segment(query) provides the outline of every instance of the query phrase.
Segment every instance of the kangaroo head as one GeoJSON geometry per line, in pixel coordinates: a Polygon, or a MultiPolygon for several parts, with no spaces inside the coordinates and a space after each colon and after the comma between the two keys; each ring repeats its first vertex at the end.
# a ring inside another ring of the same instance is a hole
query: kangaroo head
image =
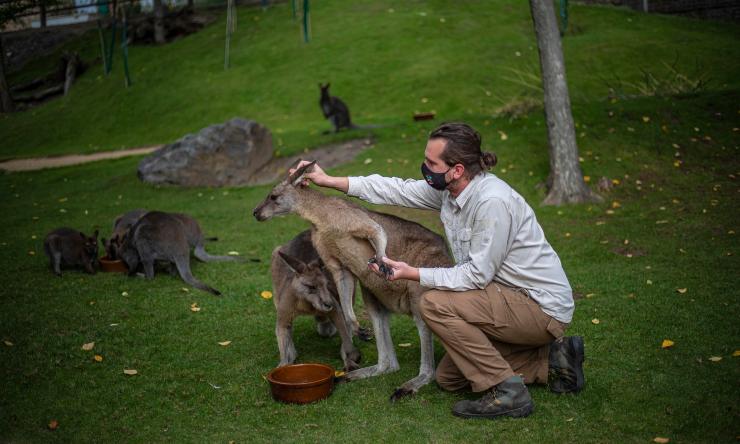
{"type": "Polygon", "coordinates": [[[90,237],[87,236],[82,233],[80,235],[84,242],[84,252],[87,259],[91,264],[97,263],[98,249],[98,237],[99,231],[95,229],[94,235],[90,237]]]}
{"type": "Polygon", "coordinates": [[[296,258],[278,251],[279,255],[288,266],[294,273],[290,285],[296,295],[310,303],[316,310],[324,313],[329,312],[335,308],[336,304],[328,286],[328,281],[320,263],[317,261],[313,261],[307,264],[296,258]]]}
{"type": "Polygon", "coordinates": [[[290,175],[284,180],[276,185],[270,192],[266,198],[253,210],[254,217],[259,221],[265,221],[275,216],[284,215],[296,211],[298,203],[298,189],[303,179],[304,174],[311,171],[315,163],[315,161],[300,168],[290,175]]]}
{"type": "Polygon", "coordinates": [[[120,242],[120,246],[117,251],[118,257],[124,262],[131,273],[135,273],[139,263],[139,256],[138,251],[133,244],[132,236],[130,232],[125,232],[121,238],[120,242]]]}

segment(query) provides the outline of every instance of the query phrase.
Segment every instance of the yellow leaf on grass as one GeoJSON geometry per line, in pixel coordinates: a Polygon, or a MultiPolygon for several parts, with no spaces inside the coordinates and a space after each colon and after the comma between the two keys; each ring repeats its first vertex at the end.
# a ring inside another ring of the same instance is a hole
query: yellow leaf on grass
{"type": "Polygon", "coordinates": [[[650,121],[650,117],[648,116],[643,116],[642,118],[643,122],[648,123],[650,121]]]}
{"type": "Polygon", "coordinates": [[[740,350],[735,350],[732,355],[733,357],[737,357],[740,356],[740,350]]]}
{"type": "Polygon", "coordinates": [[[410,343],[399,343],[398,346],[401,347],[408,348],[406,347],[411,347],[412,344],[410,343]]]}
{"type": "Polygon", "coordinates": [[[336,378],[337,377],[341,377],[345,375],[345,372],[340,370],[336,370],[334,374],[336,378]]]}
{"type": "Polygon", "coordinates": [[[193,304],[190,308],[191,311],[193,312],[197,312],[201,311],[201,307],[196,306],[198,305],[193,304]]]}
{"type": "Polygon", "coordinates": [[[51,420],[48,424],[47,426],[49,430],[53,431],[57,429],[59,425],[58,421],[56,420],[51,420]]]}
{"type": "Polygon", "coordinates": [[[711,356],[713,357],[709,357],[708,360],[714,362],[718,362],[722,360],[722,357],[716,356],[711,356]]]}
{"type": "Polygon", "coordinates": [[[181,291],[182,291],[186,293],[190,291],[189,289],[185,287],[181,287],[181,291]]]}
{"type": "Polygon", "coordinates": [[[582,177],[584,178],[583,179],[585,183],[589,183],[591,181],[591,177],[587,175],[582,177]]]}
{"type": "Polygon", "coordinates": [[[600,323],[599,319],[595,318],[591,320],[592,324],[598,325],[600,323]]]}
{"type": "Polygon", "coordinates": [[[124,368],[123,373],[130,376],[137,375],[138,373],[138,371],[134,369],[125,369],[124,368]]]}
{"type": "Polygon", "coordinates": [[[89,342],[91,343],[86,343],[82,345],[81,349],[87,351],[89,351],[93,349],[94,348],[95,342],[89,342]]]}
{"type": "Polygon", "coordinates": [[[676,291],[681,294],[685,294],[687,292],[687,288],[677,288],[676,291]]]}
{"type": "Polygon", "coordinates": [[[498,132],[500,136],[500,140],[504,141],[508,139],[508,135],[504,132],[502,131],[498,131],[498,132]]]}
{"type": "Polygon", "coordinates": [[[229,340],[226,341],[218,342],[219,345],[223,346],[227,346],[232,342],[229,340]]]}
{"type": "Polygon", "coordinates": [[[268,290],[265,290],[261,292],[260,295],[263,299],[269,299],[273,297],[273,296],[272,292],[268,290]]]}
{"type": "Polygon", "coordinates": [[[670,339],[665,339],[662,341],[661,348],[666,349],[671,347],[674,345],[674,341],[668,340],[670,339]]]}
{"type": "Polygon", "coordinates": [[[97,355],[94,356],[94,360],[97,362],[102,362],[104,358],[100,355],[95,354],[97,355]]]}
{"type": "Polygon", "coordinates": [[[229,251],[227,254],[231,256],[238,256],[241,254],[237,251],[229,251]]]}
{"type": "Polygon", "coordinates": [[[11,347],[14,345],[11,341],[7,340],[5,340],[3,341],[6,346],[11,347]]]}
{"type": "Polygon", "coordinates": [[[621,204],[617,201],[613,201],[611,205],[613,209],[614,208],[620,208],[621,206],[621,204]]]}
{"type": "Polygon", "coordinates": [[[669,438],[659,437],[655,437],[653,440],[653,442],[660,444],[666,444],[670,442],[670,440],[669,438]]]}

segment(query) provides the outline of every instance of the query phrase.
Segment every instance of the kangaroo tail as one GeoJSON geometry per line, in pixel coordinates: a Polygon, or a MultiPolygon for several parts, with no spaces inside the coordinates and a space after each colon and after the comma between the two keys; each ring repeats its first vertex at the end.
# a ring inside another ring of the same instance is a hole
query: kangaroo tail
{"type": "Polygon", "coordinates": [[[243,258],[235,256],[217,255],[212,255],[205,251],[204,247],[201,243],[195,246],[194,253],[195,257],[200,260],[204,262],[229,261],[244,262],[243,258]]]}
{"type": "Polygon", "coordinates": [[[201,282],[195,278],[192,274],[190,268],[188,259],[178,259],[175,263],[181,278],[187,283],[194,287],[204,291],[208,292],[217,296],[221,296],[221,292],[201,282]]]}

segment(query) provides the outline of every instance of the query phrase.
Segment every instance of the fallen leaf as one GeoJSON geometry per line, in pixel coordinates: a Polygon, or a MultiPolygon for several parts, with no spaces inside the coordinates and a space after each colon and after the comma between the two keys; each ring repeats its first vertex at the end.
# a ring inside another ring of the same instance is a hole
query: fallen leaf
{"type": "Polygon", "coordinates": [[[233,256],[238,256],[241,254],[237,251],[230,251],[226,254],[233,256]]]}
{"type": "Polygon", "coordinates": [[[681,294],[685,294],[687,292],[687,288],[679,288],[678,287],[677,292],[681,294]]]}
{"type": "Polygon", "coordinates": [[[56,420],[52,420],[47,424],[48,429],[53,431],[57,429],[59,425],[58,421],[56,420]]]}
{"type": "Polygon", "coordinates": [[[123,297],[124,295],[124,297],[129,295],[129,293],[125,291],[124,290],[121,294],[123,297]]]}
{"type": "Polygon", "coordinates": [[[672,341],[668,339],[664,339],[661,344],[661,348],[666,349],[671,347],[675,344],[674,341],[672,341]]]}
{"type": "Polygon", "coordinates": [[[370,158],[366,158],[363,163],[366,165],[370,164],[372,161],[372,159],[370,158]]]}
{"type": "Polygon", "coordinates": [[[28,254],[33,256],[34,254],[35,256],[35,251],[31,250],[28,252],[28,254]]]}
{"type": "Polygon", "coordinates": [[[94,356],[94,360],[97,362],[102,362],[104,358],[100,355],[95,354],[97,355],[94,356]]]}
{"type": "Polygon", "coordinates": [[[86,343],[82,345],[81,349],[87,351],[89,351],[93,349],[94,348],[95,342],[89,342],[91,343],[86,343]]]}
{"type": "Polygon", "coordinates": [[[600,323],[599,319],[595,318],[591,320],[592,324],[597,325],[600,323]]]}
{"type": "Polygon", "coordinates": [[[733,357],[737,357],[740,356],[740,350],[735,350],[732,355],[733,357]]]}
{"type": "Polygon", "coordinates": [[[185,287],[181,287],[181,291],[182,291],[186,293],[190,291],[189,289],[185,287]]]}
{"type": "Polygon", "coordinates": [[[722,357],[716,356],[712,356],[708,358],[708,360],[714,362],[718,362],[722,360],[722,357]]]}
{"type": "Polygon", "coordinates": [[[611,205],[613,209],[614,208],[620,208],[621,206],[621,204],[617,201],[613,201],[611,205]]]}
{"type": "Polygon", "coordinates": [[[647,282],[646,280],[647,285],[652,285],[653,283],[653,281],[648,279],[647,282]]]}
{"type": "Polygon", "coordinates": [[[498,131],[498,132],[500,135],[500,140],[504,141],[508,139],[508,135],[504,132],[502,131],[498,131]]]}
{"type": "Polygon", "coordinates": [[[345,375],[345,372],[340,370],[336,370],[334,374],[336,378],[337,377],[341,377],[345,375]]]}
{"type": "Polygon", "coordinates": [[[12,341],[7,340],[5,340],[3,341],[6,346],[11,347],[15,345],[11,342],[12,341]]]}
{"type": "Polygon", "coordinates": [[[643,116],[642,118],[643,122],[647,123],[650,122],[650,117],[648,116],[643,116]]]}
{"type": "Polygon", "coordinates": [[[585,183],[589,183],[591,181],[591,177],[587,175],[582,177],[584,178],[583,179],[585,183]]]}
{"type": "Polygon", "coordinates": [[[219,345],[223,346],[227,346],[232,342],[229,340],[226,341],[218,342],[219,345]]]}
{"type": "Polygon", "coordinates": [[[571,422],[575,419],[572,417],[570,418],[568,418],[564,421],[569,422],[571,422]]]}
{"type": "Polygon", "coordinates": [[[406,347],[411,347],[412,344],[410,343],[399,343],[398,346],[401,347],[408,348],[406,347]]]}
{"type": "Polygon", "coordinates": [[[659,437],[655,437],[653,440],[653,442],[660,444],[666,444],[670,442],[670,440],[669,438],[659,437]]]}
{"type": "Polygon", "coordinates": [[[138,374],[138,371],[134,369],[124,369],[123,372],[124,374],[132,376],[138,374]]]}
{"type": "Polygon", "coordinates": [[[268,290],[265,290],[261,292],[260,295],[263,299],[271,299],[273,296],[272,292],[268,290]]]}
{"type": "Polygon", "coordinates": [[[585,297],[587,298],[591,298],[595,296],[595,293],[588,293],[590,294],[586,294],[585,297]]]}
{"type": "Polygon", "coordinates": [[[193,312],[197,312],[201,311],[201,307],[198,307],[195,303],[191,305],[190,310],[193,312]]]}

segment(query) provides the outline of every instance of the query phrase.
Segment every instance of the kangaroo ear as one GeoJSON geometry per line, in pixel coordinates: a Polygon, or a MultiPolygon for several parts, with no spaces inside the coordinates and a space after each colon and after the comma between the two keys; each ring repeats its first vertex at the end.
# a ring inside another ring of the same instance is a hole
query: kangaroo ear
{"type": "Polygon", "coordinates": [[[99,230],[96,229],[94,232],[93,238],[97,239],[97,238],[99,234],[99,230]]]}
{"type": "Polygon", "coordinates": [[[291,256],[287,255],[280,251],[278,251],[278,254],[293,271],[297,273],[301,273],[305,272],[306,266],[303,262],[291,256]]]}
{"type": "Polygon", "coordinates": [[[299,185],[302,180],[305,173],[312,171],[313,167],[316,163],[316,161],[312,161],[311,163],[305,165],[297,170],[292,174],[288,178],[287,182],[295,187],[299,185]]]}
{"type": "Polygon", "coordinates": [[[79,233],[80,237],[84,240],[87,240],[87,237],[84,233],[80,232],[79,233]]]}

